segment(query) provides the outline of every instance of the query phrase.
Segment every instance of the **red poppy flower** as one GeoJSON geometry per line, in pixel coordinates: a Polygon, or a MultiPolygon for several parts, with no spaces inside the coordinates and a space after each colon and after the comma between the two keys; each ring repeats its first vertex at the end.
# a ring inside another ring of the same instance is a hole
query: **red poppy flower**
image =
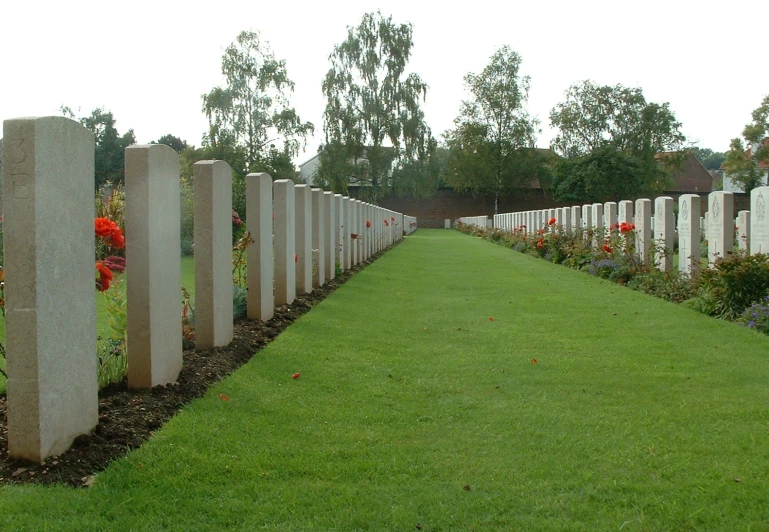
{"type": "Polygon", "coordinates": [[[543,247],[543,238],[539,238],[536,245],[537,248],[540,249],[543,247]]]}
{"type": "Polygon", "coordinates": [[[116,226],[115,230],[110,236],[108,243],[112,248],[121,249],[125,247],[125,239],[119,227],[116,226]]]}
{"type": "Polygon", "coordinates": [[[548,225],[552,225],[556,223],[556,218],[550,218],[548,222],[548,225]]]}
{"type": "Polygon", "coordinates": [[[631,230],[635,230],[636,228],[636,227],[635,223],[631,223],[629,226],[631,230]]]}
{"type": "Polygon", "coordinates": [[[370,220],[366,220],[366,227],[369,228],[371,227],[371,223],[370,220]]]}
{"type": "Polygon", "coordinates": [[[292,379],[297,379],[302,375],[299,372],[292,374],[292,379]]]}
{"type": "Polygon", "coordinates": [[[612,251],[611,247],[609,245],[605,244],[603,246],[603,250],[608,253],[611,253],[612,251]]]}
{"type": "Polygon", "coordinates": [[[387,219],[384,219],[384,224],[385,226],[389,226],[389,223],[387,219]]]}
{"type": "Polygon", "coordinates": [[[116,223],[112,221],[105,217],[101,217],[99,218],[95,218],[94,223],[96,236],[103,238],[110,236],[118,227],[116,223]]]}
{"type": "Polygon", "coordinates": [[[393,217],[395,216],[391,217],[391,221],[394,222],[395,221],[395,217],[393,217]]]}

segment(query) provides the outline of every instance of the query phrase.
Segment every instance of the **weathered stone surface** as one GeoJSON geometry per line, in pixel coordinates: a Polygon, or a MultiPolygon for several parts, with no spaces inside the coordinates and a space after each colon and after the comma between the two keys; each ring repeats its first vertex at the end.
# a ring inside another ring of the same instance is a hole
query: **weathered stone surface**
{"type": "Polygon", "coordinates": [[[334,194],[335,210],[334,223],[336,234],[335,241],[337,242],[334,255],[335,259],[335,262],[339,263],[340,268],[344,269],[344,256],[343,252],[344,244],[344,223],[343,198],[341,194],[334,194]]]}
{"type": "Polygon", "coordinates": [[[716,259],[720,257],[725,257],[727,253],[732,251],[734,242],[733,233],[733,221],[734,217],[733,202],[733,193],[729,192],[720,191],[709,194],[708,229],[708,260],[711,267],[715,264],[716,259]]]}
{"type": "Polygon", "coordinates": [[[651,231],[652,207],[651,200],[647,199],[638,199],[635,204],[635,208],[636,242],[636,252],[641,262],[646,266],[650,266],[651,260],[651,250],[652,236],[651,231]]]}
{"type": "Polygon", "coordinates": [[[296,291],[300,294],[306,294],[312,292],[312,213],[311,190],[309,185],[295,185],[295,200],[296,230],[295,234],[296,262],[296,291]]]}
{"type": "Polygon", "coordinates": [[[573,229],[582,228],[582,210],[580,206],[572,206],[571,209],[571,228],[573,229]]]}
{"type": "Polygon", "coordinates": [[[129,146],[125,152],[126,222],[127,302],[128,383],[130,388],[148,388],[176,381],[182,365],[181,322],[181,265],[179,156],[172,148],[161,144],[129,146]]]}
{"type": "Polygon", "coordinates": [[[737,223],[737,235],[738,241],[737,243],[738,249],[745,251],[749,251],[751,236],[750,229],[751,212],[746,210],[738,212],[737,223]]]}
{"type": "Polygon", "coordinates": [[[283,305],[290,305],[296,299],[296,261],[295,234],[296,230],[295,221],[295,193],[293,180],[280,179],[273,182],[274,237],[275,255],[275,302],[278,306],[283,305]]]}
{"type": "Polygon", "coordinates": [[[633,222],[634,216],[633,202],[628,200],[624,200],[619,202],[618,207],[618,220],[617,220],[620,224],[623,222],[630,224],[633,222]]]}
{"type": "Polygon", "coordinates": [[[5,274],[9,282],[5,289],[8,451],[10,457],[38,461],[65,452],[77,436],[90,432],[98,420],[94,267],[94,142],[90,131],[73,121],[62,117],[6,119],[4,126],[3,180],[5,184],[4,206],[5,274]]]}
{"type": "Polygon", "coordinates": [[[326,214],[325,205],[323,199],[323,190],[319,188],[312,188],[312,203],[313,219],[312,242],[313,252],[316,258],[313,261],[314,268],[313,273],[313,286],[316,287],[322,286],[326,281],[325,265],[326,241],[328,231],[326,230],[326,214]]]}
{"type": "Polygon", "coordinates": [[[656,258],[656,265],[659,270],[667,272],[672,270],[672,256],[674,244],[674,227],[675,221],[672,197],[662,197],[655,198],[655,222],[654,227],[655,241],[655,245],[657,249],[656,258]]]}
{"type": "Polygon", "coordinates": [[[346,196],[343,199],[344,227],[343,232],[344,237],[343,244],[344,260],[343,267],[345,271],[350,269],[352,264],[352,256],[351,249],[352,245],[351,236],[351,226],[352,222],[351,218],[352,214],[351,205],[351,198],[346,196]]]}
{"type": "Polygon", "coordinates": [[[266,321],[273,317],[275,304],[274,295],[274,261],[273,238],[273,209],[272,205],[273,191],[273,181],[270,175],[266,173],[254,173],[246,175],[246,205],[248,225],[253,241],[247,249],[247,284],[249,288],[247,295],[247,317],[251,319],[266,321]]]}
{"type": "Polygon", "coordinates": [[[607,228],[611,228],[617,224],[617,203],[613,202],[606,202],[603,207],[604,211],[604,218],[607,228]]]}
{"type": "Polygon", "coordinates": [[[333,200],[334,193],[326,191],[323,196],[324,206],[326,214],[325,227],[326,235],[325,272],[327,281],[335,278],[335,251],[337,243],[336,240],[337,237],[334,224],[334,220],[336,216],[336,206],[333,200]]]}
{"type": "Polygon", "coordinates": [[[750,244],[750,253],[753,254],[761,253],[765,254],[769,253],[769,186],[754,188],[751,192],[750,244]]]}
{"type": "Polygon", "coordinates": [[[678,223],[679,245],[679,271],[683,273],[690,273],[699,266],[700,252],[700,196],[692,194],[686,194],[679,197],[679,210],[678,223]]]}
{"type": "Polygon", "coordinates": [[[209,160],[196,162],[193,167],[194,205],[195,323],[195,350],[205,350],[229,344],[233,338],[232,253],[232,169],[226,162],[209,160]]]}

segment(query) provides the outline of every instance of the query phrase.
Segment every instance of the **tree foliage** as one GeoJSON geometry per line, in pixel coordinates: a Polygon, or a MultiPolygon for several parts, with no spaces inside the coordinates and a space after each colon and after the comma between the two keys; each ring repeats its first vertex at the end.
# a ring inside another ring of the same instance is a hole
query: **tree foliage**
{"type": "Polygon", "coordinates": [[[456,127],[445,134],[450,153],[448,163],[447,180],[450,185],[459,190],[471,190],[477,193],[492,193],[497,198],[533,181],[537,176],[532,173],[540,159],[534,148],[537,121],[529,116],[524,107],[527,100],[530,87],[530,77],[520,75],[521,56],[505,45],[492,55],[489,63],[480,74],[468,73],[465,77],[465,82],[470,94],[470,99],[462,102],[459,115],[454,122],[456,127]]]}
{"type": "Polygon", "coordinates": [[[209,121],[209,130],[204,139],[204,145],[210,147],[212,153],[219,155],[234,155],[234,159],[225,159],[240,173],[267,171],[274,177],[296,179],[296,171],[293,164],[285,164],[297,155],[307,136],[315,130],[311,122],[302,122],[294,109],[289,106],[289,97],[295,86],[288,76],[285,61],[276,59],[267,42],[261,40],[258,32],[243,31],[239,34],[234,42],[226,49],[222,59],[222,73],[225,78],[225,86],[213,88],[209,93],[203,96],[203,111],[209,121]]]}
{"type": "Polygon", "coordinates": [[[162,135],[157,141],[151,141],[150,144],[163,144],[168,146],[175,150],[178,154],[182,152],[189,147],[186,141],[185,141],[180,138],[170,134],[162,135]]]}
{"type": "Polygon", "coordinates": [[[551,125],[560,129],[551,147],[570,161],[559,166],[554,182],[554,194],[558,200],[579,200],[592,201],[661,192],[669,182],[670,174],[678,169],[685,157],[684,144],[686,139],[668,103],[660,104],[646,101],[640,88],[629,88],[621,86],[599,86],[588,80],[574,85],[566,92],[566,100],[555,107],[550,114],[551,125]]]}
{"type": "Polygon", "coordinates": [[[719,169],[725,160],[726,156],[726,152],[715,152],[711,149],[707,148],[692,147],[691,151],[703,165],[708,170],[715,170],[719,169]]]}
{"type": "Polygon", "coordinates": [[[447,148],[438,145],[437,139],[430,137],[425,148],[418,157],[402,160],[394,170],[392,178],[392,187],[395,193],[400,196],[412,196],[416,198],[429,198],[435,196],[437,190],[443,183],[443,175],[446,169],[449,153],[447,148]]]}
{"type": "Polygon", "coordinates": [[[732,139],[723,165],[733,181],[741,186],[745,192],[749,192],[754,188],[761,185],[764,170],[759,168],[761,161],[765,164],[769,163],[769,142],[767,138],[769,131],[769,96],[766,96],[759,107],[752,112],[752,123],[745,126],[742,135],[746,144],[739,138],[732,139]]]}
{"type": "MultiPolygon", "coordinates": [[[[116,122],[111,111],[107,111],[102,108],[97,108],[92,111],[91,115],[77,119],[79,123],[91,131],[94,136],[95,146],[95,184],[97,188],[109,181],[114,184],[124,183],[125,149],[136,142],[133,129],[129,129],[125,134],[120,135],[115,126],[116,122]]],[[[75,119],[73,110],[66,106],[62,106],[61,111],[64,116],[75,119]]]]}
{"type": "Polygon", "coordinates": [[[359,25],[348,28],[347,39],[334,47],[330,56],[331,66],[322,84],[323,93],[327,100],[324,116],[324,129],[326,144],[321,155],[319,179],[338,193],[344,191],[349,177],[367,187],[362,195],[376,201],[387,186],[394,162],[417,159],[425,151],[430,135],[420,104],[426,96],[427,86],[416,73],[405,73],[413,46],[413,30],[411,24],[397,25],[378,12],[365,14],[359,25]]]}

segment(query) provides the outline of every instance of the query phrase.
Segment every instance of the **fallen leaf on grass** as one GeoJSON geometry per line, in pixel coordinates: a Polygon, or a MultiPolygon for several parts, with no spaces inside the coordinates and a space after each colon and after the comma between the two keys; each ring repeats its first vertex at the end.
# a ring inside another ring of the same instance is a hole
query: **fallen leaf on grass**
{"type": "Polygon", "coordinates": [[[740,483],[741,481],[741,479],[739,478],[735,478],[733,479],[735,483],[740,483]]]}
{"type": "Polygon", "coordinates": [[[219,394],[219,398],[224,401],[228,401],[229,399],[229,397],[224,394],[219,394]]]}
{"type": "Polygon", "coordinates": [[[467,484],[463,486],[463,489],[466,491],[471,491],[471,488],[469,484],[467,484]]]}
{"type": "Polygon", "coordinates": [[[493,317],[489,317],[488,319],[491,323],[492,322],[494,321],[493,317]]]}
{"type": "Polygon", "coordinates": [[[534,357],[531,361],[531,363],[536,365],[537,363],[538,365],[538,360],[535,358],[534,357]]]}
{"type": "Polygon", "coordinates": [[[297,372],[292,375],[292,379],[298,379],[301,375],[301,373],[297,372]]]}

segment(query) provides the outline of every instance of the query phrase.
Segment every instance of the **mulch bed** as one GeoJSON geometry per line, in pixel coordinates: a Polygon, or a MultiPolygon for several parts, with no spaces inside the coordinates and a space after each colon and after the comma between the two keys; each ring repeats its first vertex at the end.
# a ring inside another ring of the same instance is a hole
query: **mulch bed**
{"type": "Polygon", "coordinates": [[[183,367],[176,383],[147,390],[128,390],[126,381],[103,388],[99,393],[99,423],[91,434],[78,437],[70,450],[61,455],[48,458],[42,464],[8,457],[6,402],[5,396],[0,397],[0,484],[24,484],[28,483],[51,484],[57,483],[78,487],[88,487],[93,481],[94,474],[105,469],[110,463],[142,445],[157,430],[186,404],[205,394],[208,388],[239,368],[294,321],[324,299],[356,273],[380,256],[381,251],[362,264],[354,267],[307,295],[299,295],[292,305],[277,308],[274,317],[266,322],[242,320],[234,325],[234,339],[228,346],[198,353],[193,350],[185,350],[183,367]]]}

